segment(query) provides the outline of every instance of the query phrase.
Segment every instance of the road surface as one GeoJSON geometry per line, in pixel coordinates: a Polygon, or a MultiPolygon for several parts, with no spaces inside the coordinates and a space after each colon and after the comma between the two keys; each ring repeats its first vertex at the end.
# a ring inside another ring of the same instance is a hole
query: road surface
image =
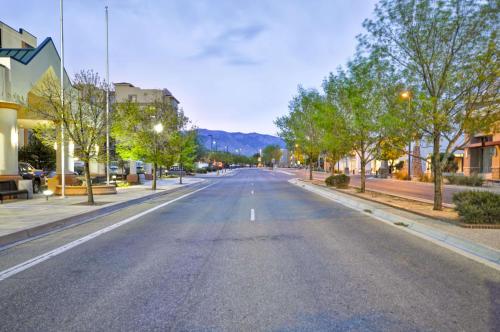
{"type": "Polygon", "coordinates": [[[287,175],[261,170],[241,170],[231,177],[207,180],[213,184],[205,189],[200,185],[135,206],[95,221],[22,244],[0,252],[0,272],[39,256],[45,259],[25,265],[0,282],[0,331],[353,331],[500,331],[500,273],[464,257],[289,184],[287,175]],[[89,234],[95,234],[78,243],[72,242],[89,234]],[[117,222],[122,226],[111,229],[117,222]],[[106,230],[95,236],[98,229],[106,230]]]}

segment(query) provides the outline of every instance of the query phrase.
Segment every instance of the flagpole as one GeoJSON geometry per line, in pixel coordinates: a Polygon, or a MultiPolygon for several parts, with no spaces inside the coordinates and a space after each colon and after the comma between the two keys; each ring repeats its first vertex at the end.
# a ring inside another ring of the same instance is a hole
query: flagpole
{"type": "Polygon", "coordinates": [[[61,142],[60,146],[61,152],[61,177],[62,175],[61,182],[61,195],[63,199],[65,196],[65,155],[64,132],[64,35],[63,12],[63,0],[60,0],[60,34],[61,50],[60,73],[61,98],[62,115],[61,132],[61,142]]]}
{"type": "Polygon", "coordinates": [[[105,6],[106,31],[106,181],[108,186],[110,183],[110,173],[109,175],[110,167],[110,154],[109,150],[110,148],[109,125],[109,66],[109,40],[108,17],[108,6],[105,6]]]}

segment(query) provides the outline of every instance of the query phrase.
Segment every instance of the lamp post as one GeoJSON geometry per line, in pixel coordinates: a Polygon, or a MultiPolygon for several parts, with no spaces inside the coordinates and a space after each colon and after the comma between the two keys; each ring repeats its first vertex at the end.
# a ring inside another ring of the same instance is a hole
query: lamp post
{"type": "MultiPolygon", "coordinates": [[[[408,180],[411,180],[411,139],[410,137],[408,144],[408,180]]],[[[410,91],[405,91],[401,93],[401,97],[408,100],[408,116],[410,116],[411,112],[411,95],[410,91]]]]}
{"type": "Polygon", "coordinates": [[[110,147],[109,124],[109,45],[108,16],[108,6],[105,6],[106,31],[106,182],[108,186],[110,183],[110,176],[109,172],[110,166],[110,153],[109,151],[110,147]]]}
{"type": "Polygon", "coordinates": [[[60,0],[60,26],[61,48],[60,71],[60,75],[61,97],[60,95],[62,110],[63,108],[63,113],[62,115],[63,121],[61,121],[61,154],[61,177],[62,175],[61,184],[61,197],[64,198],[65,196],[65,154],[64,147],[65,149],[64,139],[64,78],[64,32],[63,9],[63,0],[60,0]]]}
{"type": "Polygon", "coordinates": [[[156,190],[157,174],[157,164],[158,144],[158,138],[159,134],[163,131],[163,126],[160,122],[153,127],[153,128],[156,133],[155,138],[155,159],[154,163],[153,182],[153,190],[156,190]]]}

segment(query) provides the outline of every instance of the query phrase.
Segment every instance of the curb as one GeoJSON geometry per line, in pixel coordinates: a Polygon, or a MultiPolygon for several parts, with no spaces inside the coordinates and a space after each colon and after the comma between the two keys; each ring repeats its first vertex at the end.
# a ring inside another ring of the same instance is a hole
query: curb
{"type": "Polygon", "coordinates": [[[112,205],[104,206],[98,209],[73,216],[57,220],[41,225],[25,229],[12,233],[0,236],[0,250],[5,249],[5,247],[9,247],[17,242],[40,236],[55,230],[71,226],[80,225],[110,214],[136,204],[172,193],[188,187],[202,183],[205,181],[201,181],[190,184],[186,184],[185,186],[163,191],[121,202],[116,203],[112,205]]]}
{"type": "Polygon", "coordinates": [[[497,270],[500,271],[500,251],[474,242],[450,235],[444,232],[422,225],[407,218],[390,212],[380,208],[381,205],[387,210],[391,208],[369,201],[369,203],[359,198],[355,199],[351,196],[346,194],[334,192],[316,185],[301,183],[296,179],[292,179],[287,182],[331,200],[343,205],[347,207],[384,222],[392,226],[432,242],[497,270]]]}

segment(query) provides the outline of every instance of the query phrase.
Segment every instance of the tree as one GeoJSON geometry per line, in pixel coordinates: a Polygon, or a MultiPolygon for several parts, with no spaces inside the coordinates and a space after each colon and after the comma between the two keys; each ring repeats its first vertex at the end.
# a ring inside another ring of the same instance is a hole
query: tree
{"type": "Polygon", "coordinates": [[[197,153],[197,149],[196,130],[190,130],[188,131],[179,131],[173,134],[171,138],[168,143],[172,152],[172,155],[174,159],[174,163],[179,163],[180,172],[179,183],[182,184],[182,171],[185,169],[192,169],[196,158],[197,153]]]}
{"type": "Polygon", "coordinates": [[[326,153],[332,164],[331,172],[334,173],[334,164],[350,153],[353,147],[352,142],[349,136],[346,114],[344,113],[338,97],[340,93],[336,90],[341,86],[337,76],[330,74],[329,78],[324,80],[323,87],[326,95],[321,106],[321,111],[317,119],[317,127],[322,128],[323,136],[322,134],[321,147],[326,153]]]}
{"type": "Polygon", "coordinates": [[[20,161],[28,162],[36,168],[49,170],[54,168],[56,164],[56,152],[52,144],[52,146],[43,143],[38,137],[37,131],[35,128],[34,134],[31,138],[29,144],[26,145],[20,148],[18,152],[20,161]]]}
{"type": "Polygon", "coordinates": [[[184,127],[188,120],[181,110],[176,110],[168,100],[157,100],[146,105],[139,105],[138,103],[130,101],[115,104],[115,108],[113,114],[113,123],[111,131],[113,137],[116,141],[116,150],[122,159],[129,159],[142,160],[153,165],[153,174],[152,189],[156,191],[157,183],[157,170],[159,166],[171,164],[173,154],[171,150],[172,146],[168,144],[169,140],[178,133],[179,129],[184,127]]]}
{"type": "Polygon", "coordinates": [[[366,177],[365,170],[368,163],[375,159],[380,149],[380,143],[383,138],[381,135],[382,120],[387,106],[383,97],[383,87],[381,78],[383,74],[379,63],[373,58],[367,58],[357,54],[356,58],[348,63],[347,71],[340,70],[336,75],[330,75],[329,82],[334,83],[334,88],[326,90],[330,94],[329,98],[335,102],[344,114],[346,121],[346,126],[349,140],[352,144],[352,148],[359,157],[361,166],[361,192],[365,192],[366,182],[366,177]]]}
{"type": "Polygon", "coordinates": [[[418,0],[411,1],[383,0],[375,8],[375,19],[365,21],[364,26],[370,33],[362,38],[363,44],[374,52],[394,63],[412,86],[416,86],[413,98],[422,104],[418,111],[421,119],[416,125],[421,132],[424,139],[433,145],[432,171],[434,176],[434,210],[442,210],[442,173],[447,164],[448,156],[468,143],[474,133],[488,130],[492,124],[500,118],[498,103],[498,74],[499,70],[498,51],[498,1],[452,0],[440,1],[418,0]],[[440,152],[444,152],[444,157],[440,158],[440,152]]]}
{"type": "Polygon", "coordinates": [[[307,156],[309,165],[309,179],[313,180],[313,173],[312,171],[314,159],[318,156],[321,151],[320,146],[322,135],[321,129],[316,126],[321,110],[322,98],[318,91],[313,89],[307,90],[299,86],[297,95],[292,100],[289,105],[289,114],[275,120],[275,123],[279,130],[278,135],[284,139],[288,146],[291,144],[300,147],[301,151],[307,156]]]}
{"type": "Polygon", "coordinates": [[[267,145],[262,151],[262,159],[263,163],[269,166],[274,166],[275,163],[278,163],[281,158],[282,154],[281,149],[279,145],[267,145]]]}
{"type": "Polygon", "coordinates": [[[98,146],[102,145],[105,138],[105,130],[106,120],[105,116],[106,94],[107,84],[94,72],[90,70],[81,72],[75,75],[72,86],[68,86],[62,92],[58,80],[53,74],[47,76],[32,90],[28,103],[28,108],[45,119],[52,120],[51,124],[45,126],[45,134],[52,135],[62,124],[66,134],[75,146],[74,154],[83,161],[87,190],[88,204],[94,204],[93,194],[90,173],[89,163],[98,156],[98,146]],[[64,95],[64,104],[60,101],[64,95]]]}

